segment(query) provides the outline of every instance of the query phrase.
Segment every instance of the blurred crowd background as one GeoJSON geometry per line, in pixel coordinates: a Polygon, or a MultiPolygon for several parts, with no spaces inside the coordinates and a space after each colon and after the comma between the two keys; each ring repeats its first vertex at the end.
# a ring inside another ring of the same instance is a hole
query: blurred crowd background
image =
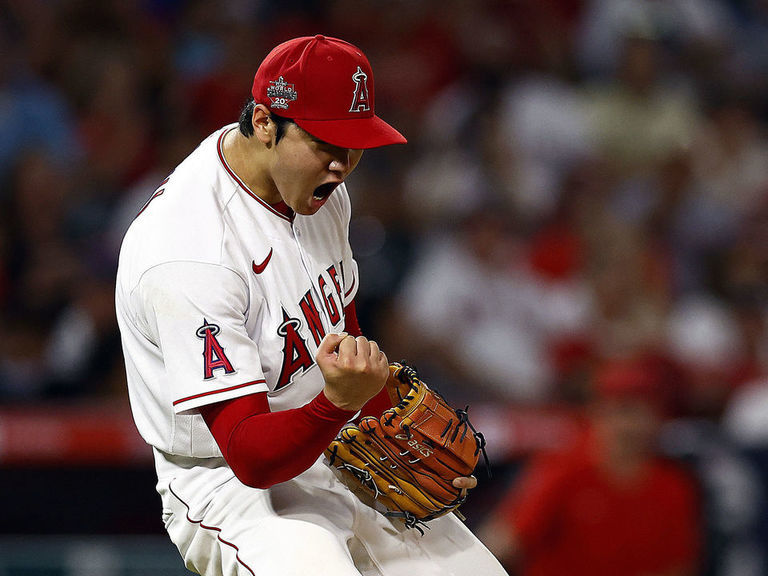
{"type": "MultiPolygon", "coordinates": [[[[377,113],[406,134],[408,145],[367,152],[349,182],[354,211],[350,234],[360,269],[359,316],[364,333],[378,340],[392,359],[406,358],[454,401],[533,413],[566,412],[578,421],[605,420],[604,404],[613,403],[613,433],[629,446],[644,434],[686,479],[696,525],[688,528],[690,571],[664,574],[768,575],[768,4],[766,0],[231,0],[220,2],[169,0],[0,0],[0,396],[0,408],[11,410],[125,397],[125,377],[112,299],[117,256],[123,232],[162,179],[211,131],[238,118],[256,68],[270,48],[289,37],[322,33],[349,40],[364,49],[375,70],[377,113]],[[646,404],[643,418],[628,405],[646,404]]],[[[517,515],[494,513],[492,503],[504,499],[514,511],[527,493],[519,483],[539,453],[495,461],[496,479],[476,500],[487,503],[473,523],[514,522],[517,515]]]]}

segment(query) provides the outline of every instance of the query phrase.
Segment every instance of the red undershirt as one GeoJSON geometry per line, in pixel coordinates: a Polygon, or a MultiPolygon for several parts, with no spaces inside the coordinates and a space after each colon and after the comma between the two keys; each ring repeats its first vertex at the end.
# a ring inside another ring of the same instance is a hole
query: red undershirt
{"type": "MultiPolygon", "coordinates": [[[[225,459],[239,480],[250,487],[267,488],[272,485],[289,480],[309,468],[347,422],[354,416],[355,412],[340,409],[331,403],[322,391],[311,401],[302,407],[271,413],[266,391],[200,407],[200,412],[214,437],[225,459]]],[[[369,401],[361,411],[361,415],[378,415],[392,406],[385,388],[380,393],[369,401]]],[[[356,315],[355,305],[353,301],[345,309],[345,331],[354,336],[362,335],[356,315]]]]}

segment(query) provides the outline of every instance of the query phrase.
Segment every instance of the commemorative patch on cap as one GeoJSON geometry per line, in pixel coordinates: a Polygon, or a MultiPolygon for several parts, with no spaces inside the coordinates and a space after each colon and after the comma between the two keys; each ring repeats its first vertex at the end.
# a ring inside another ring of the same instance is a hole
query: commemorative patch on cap
{"type": "Polygon", "coordinates": [[[297,93],[294,87],[294,84],[287,83],[281,75],[277,80],[270,81],[267,90],[267,95],[271,101],[271,108],[288,109],[290,102],[297,100],[297,93]]]}

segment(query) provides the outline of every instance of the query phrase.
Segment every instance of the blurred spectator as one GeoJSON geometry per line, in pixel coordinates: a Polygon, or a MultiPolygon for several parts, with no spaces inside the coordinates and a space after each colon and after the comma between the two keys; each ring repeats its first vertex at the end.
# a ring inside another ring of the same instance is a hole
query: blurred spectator
{"type": "Polygon", "coordinates": [[[83,265],[68,237],[67,218],[71,189],[66,172],[43,153],[28,152],[17,160],[10,183],[10,197],[4,202],[1,218],[9,248],[4,255],[4,272],[10,282],[0,310],[1,317],[9,327],[3,339],[6,344],[0,352],[0,396],[21,399],[35,398],[46,391],[47,383],[42,356],[51,321],[65,308],[76,287],[78,276],[83,265]]]}
{"type": "Polygon", "coordinates": [[[683,412],[687,415],[699,418],[707,418],[717,421],[725,407],[739,371],[745,360],[745,351],[741,333],[731,310],[715,299],[691,296],[677,301],[667,319],[667,345],[671,358],[680,365],[685,375],[684,387],[682,391],[683,412]]]}
{"type": "Polygon", "coordinates": [[[768,188],[768,141],[755,113],[755,106],[749,98],[726,94],[711,106],[707,121],[694,142],[693,158],[694,162],[694,172],[701,194],[701,200],[713,202],[718,208],[741,217],[758,208],[768,188]]]}
{"type": "MultiPolygon", "coordinates": [[[[755,225],[763,209],[768,188],[767,170],[768,146],[751,104],[746,100],[729,96],[711,105],[708,119],[694,140],[690,153],[691,180],[676,204],[669,209],[668,238],[676,260],[676,286],[681,293],[730,290],[726,285],[729,281],[726,276],[737,271],[723,268],[729,258],[732,264],[749,265],[750,261],[735,257],[755,258],[760,243],[754,239],[755,225]]],[[[755,273],[742,268],[739,272],[755,273]]]]}
{"type": "Polygon", "coordinates": [[[648,0],[641,2],[633,0],[586,0],[575,44],[581,65],[590,75],[603,76],[611,74],[615,69],[620,58],[623,37],[629,29],[654,30],[656,34],[676,39],[680,45],[716,45],[727,42],[735,24],[733,15],[728,5],[718,0],[648,0]]]}
{"type": "Polygon", "coordinates": [[[548,293],[546,285],[537,281],[529,269],[524,245],[510,230],[503,211],[483,209],[466,218],[457,233],[437,237],[425,249],[405,280],[397,316],[402,323],[395,332],[402,335],[391,343],[398,353],[405,353],[417,365],[436,368],[442,361],[445,372],[438,375],[437,381],[462,384],[455,392],[463,397],[480,397],[489,394],[500,399],[521,402],[542,402],[548,395],[552,377],[550,365],[546,358],[546,341],[559,329],[564,331],[579,324],[579,310],[557,310],[568,314],[558,314],[550,307],[557,295],[548,293]]]}
{"type": "Polygon", "coordinates": [[[77,292],[68,307],[56,318],[46,342],[42,357],[47,395],[52,398],[104,397],[122,391],[122,373],[124,369],[121,346],[114,307],[113,269],[109,267],[103,270],[88,270],[79,280],[77,292]]]}
{"type": "Polygon", "coordinates": [[[557,204],[561,181],[578,165],[591,157],[594,147],[593,136],[590,129],[584,99],[576,84],[555,74],[532,74],[516,80],[502,92],[495,142],[501,183],[505,194],[510,197],[512,204],[521,215],[534,221],[551,214],[557,204]]]}
{"type": "Polygon", "coordinates": [[[597,149],[622,178],[644,176],[655,169],[670,155],[690,146],[697,127],[697,100],[688,90],[670,81],[663,66],[666,53],[652,30],[628,30],[623,40],[619,66],[614,76],[589,88],[587,98],[589,124],[594,133],[597,149]]]}
{"type": "Polygon", "coordinates": [[[682,418],[671,422],[664,431],[662,441],[667,453],[690,462],[702,486],[705,506],[702,528],[706,534],[705,575],[763,576],[768,568],[768,558],[765,553],[767,478],[766,453],[754,448],[740,432],[753,428],[754,413],[762,410],[758,395],[744,379],[761,371],[756,348],[764,335],[759,314],[740,318],[735,309],[721,300],[701,295],[692,295],[678,300],[668,316],[668,349],[671,357],[682,369],[682,385],[679,396],[682,418]],[[744,410],[744,401],[755,402],[749,411],[744,410]]]}
{"type": "Polygon", "coordinates": [[[415,159],[406,166],[403,184],[408,200],[406,207],[411,218],[420,225],[428,227],[428,231],[439,228],[447,221],[455,223],[495,199],[490,177],[483,165],[483,143],[492,139],[494,133],[492,109],[485,109],[487,95],[482,94],[483,84],[474,84],[470,79],[464,78],[452,84],[435,96],[429,103],[417,134],[417,142],[429,143],[415,159]],[[483,137],[475,141],[469,141],[463,136],[470,131],[480,133],[483,137]]]}
{"type": "Polygon", "coordinates": [[[595,303],[591,324],[596,347],[601,356],[607,358],[622,357],[640,351],[658,350],[664,335],[664,309],[667,294],[664,277],[657,267],[663,262],[647,237],[608,215],[603,222],[596,218],[591,221],[594,228],[588,233],[589,252],[587,273],[595,303]]]}
{"type": "Polygon", "coordinates": [[[583,440],[560,452],[538,456],[524,473],[523,480],[512,489],[481,533],[487,545],[512,568],[527,576],[539,576],[569,574],[575,576],[666,576],[695,574],[699,556],[699,507],[696,487],[681,467],[656,457],[655,440],[663,413],[664,398],[652,373],[638,363],[626,361],[602,366],[595,379],[595,400],[590,409],[589,428],[583,440]]]}
{"type": "Polygon", "coordinates": [[[442,223],[459,221],[492,200],[489,190],[489,182],[476,155],[470,151],[454,145],[439,145],[424,154],[408,171],[405,183],[406,191],[409,197],[408,209],[418,221],[428,227],[438,229],[442,223]]]}
{"type": "Polygon", "coordinates": [[[716,420],[701,418],[683,418],[670,422],[663,430],[660,443],[665,453],[687,463],[696,476],[702,492],[703,510],[699,528],[704,535],[701,573],[705,576],[764,576],[768,567],[765,545],[766,515],[766,469],[757,465],[744,448],[727,435],[716,420]]]}
{"type": "Polygon", "coordinates": [[[755,480],[759,487],[759,493],[750,503],[754,512],[749,517],[752,522],[746,522],[742,532],[745,539],[751,544],[753,552],[752,556],[753,574],[768,573],[768,554],[763,543],[768,542],[768,484],[765,480],[768,476],[768,400],[768,381],[764,378],[749,383],[734,393],[725,411],[723,422],[723,427],[726,434],[738,447],[751,464],[756,475],[755,480]]]}
{"type": "Polygon", "coordinates": [[[80,74],[89,85],[80,116],[79,129],[88,157],[87,172],[90,186],[110,190],[130,184],[150,166],[153,160],[152,142],[150,136],[150,118],[143,108],[142,83],[146,79],[140,73],[133,56],[125,46],[118,45],[86,43],[76,48],[84,53],[75,63],[74,74],[80,74]]]}
{"type": "Polygon", "coordinates": [[[481,211],[465,219],[456,238],[453,233],[436,238],[428,243],[404,282],[398,316],[402,323],[397,332],[404,334],[407,341],[398,344],[419,367],[423,360],[432,363],[436,358],[453,360],[447,366],[456,369],[455,378],[458,382],[466,379],[464,394],[475,388],[470,382],[482,382],[486,392],[507,399],[541,399],[546,392],[541,388],[546,380],[540,349],[536,344],[531,319],[537,298],[533,285],[522,267],[515,272],[508,266],[514,259],[515,241],[501,215],[490,211],[481,211]]]}
{"type": "Polygon", "coordinates": [[[768,380],[762,379],[745,386],[731,398],[726,410],[723,423],[724,428],[731,437],[741,445],[747,448],[754,448],[768,451],[768,402],[768,380]]]}
{"type": "Polygon", "coordinates": [[[72,183],[69,173],[43,153],[31,151],[18,158],[9,187],[10,197],[3,203],[2,220],[9,244],[6,266],[11,283],[4,311],[30,319],[45,321],[65,306],[75,287],[82,261],[71,242],[68,217],[71,213],[72,183]]]}
{"type": "MultiPolygon", "coordinates": [[[[37,74],[28,59],[31,55],[20,50],[22,45],[14,44],[14,33],[0,19],[0,183],[6,183],[13,168],[20,156],[36,150],[62,165],[80,160],[80,151],[71,104],[59,88],[37,74]]],[[[0,190],[0,201],[7,196],[7,190],[0,190]]]]}
{"type": "Polygon", "coordinates": [[[736,19],[734,34],[730,38],[731,42],[728,50],[723,54],[722,73],[729,79],[728,84],[735,86],[756,96],[759,104],[760,116],[765,121],[767,110],[765,102],[765,96],[768,92],[768,54],[764,48],[765,44],[765,39],[768,34],[768,4],[763,0],[744,0],[730,3],[734,8],[736,19]]]}

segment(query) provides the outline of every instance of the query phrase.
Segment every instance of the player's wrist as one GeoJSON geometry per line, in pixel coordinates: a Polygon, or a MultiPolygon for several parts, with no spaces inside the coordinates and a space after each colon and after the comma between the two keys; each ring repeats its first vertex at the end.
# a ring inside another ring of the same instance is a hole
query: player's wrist
{"type": "Polygon", "coordinates": [[[353,418],[360,410],[360,408],[340,400],[336,400],[331,393],[324,389],[312,400],[311,404],[314,414],[319,417],[329,420],[338,421],[346,421],[353,418]]]}

